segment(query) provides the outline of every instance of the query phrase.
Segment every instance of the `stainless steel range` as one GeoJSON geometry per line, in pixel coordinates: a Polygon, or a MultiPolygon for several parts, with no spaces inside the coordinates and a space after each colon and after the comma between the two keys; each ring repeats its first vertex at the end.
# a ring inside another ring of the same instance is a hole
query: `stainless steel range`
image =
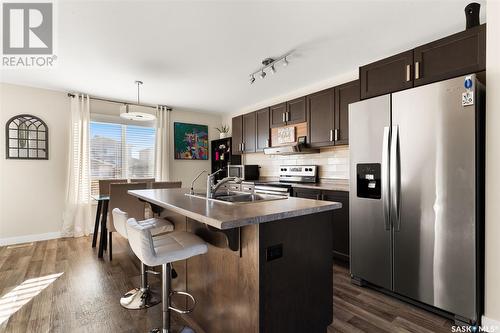
{"type": "Polygon", "coordinates": [[[318,167],[314,165],[279,165],[279,181],[259,181],[255,182],[254,192],[259,193],[279,195],[286,196],[290,196],[292,192],[292,183],[316,183],[318,179],[318,167]]]}

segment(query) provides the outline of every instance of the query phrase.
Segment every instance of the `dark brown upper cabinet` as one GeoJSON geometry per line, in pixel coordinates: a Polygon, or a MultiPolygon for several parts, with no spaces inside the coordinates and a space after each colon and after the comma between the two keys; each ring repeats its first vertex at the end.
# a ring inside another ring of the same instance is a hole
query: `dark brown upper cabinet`
{"type": "Polygon", "coordinates": [[[484,71],[486,67],[486,25],[483,24],[418,47],[412,50],[360,67],[359,71],[360,79],[360,93],[361,99],[369,98],[405,89],[472,73],[484,71]]]}
{"type": "Polygon", "coordinates": [[[284,126],[286,123],[286,114],[287,108],[286,103],[281,103],[270,107],[270,111],[271,127],[277,127],[284,126]]]}
{"type": "Polygon", "coordinates": [[[335,95],[334,102],[335,106],[334,133],[334,137],[335,145],[347,145],[349,142],[349,129],[348,114],[349,104],[356,102],[360,100],[360,87],[359,80],[355,80],[339,86],[335,87],[335,95]]]}
{"type": "Polygon", "coordinates": [[[241,154],[242,150],[243,136],[243,116],[239,115],[241,116],[233,117],[232,120],[232,154],[241,154]]]}
{"type": "Polygon", "coordinates": [[[361,99],[363,99],[385,94],[413,87],[412,64],[413,66],[413,49],[370,64],[360,67],[359,71],[360,85],[361,85],[360,92],[361,99]]]}
{"type": "Polygon", "coordinates": [[[243,143],[242,151],[246,153],[249,152],[256,152],[256,113],[254,112],[242,115],[243,121],[243,139],[242,143],[243,143]]]}
{"type": "Polygon", "coordinates": [[[417,86],[450,78],[485,70],[486,66],[486,27],[485,24],[469,29],[416,48],[414,50],[414,85],[417,86]]]}
{"type": "Polygon", "coordinates": [[[312,146],[322,146],[333,145],[334,113],[334,101],[335,97],[334,88],[330,88],[307,96],[308,119],[309,133],[309,139],[308,143],[312,146]]]}
{"type": "Polygon", "coordinates": [[[256,137],[257,135],[256,151],[263,151],[263,149],[269,147],[270,139],[270,115],[269,108],[265,108],[255,112],[256,116],[256,137]]]}
{"type": "Polygon", "coordinates": [[[288,125],[306,122],[306,96],[305,96],[286,102],[286,113],[285,117],[286,125],[288,125]]]}

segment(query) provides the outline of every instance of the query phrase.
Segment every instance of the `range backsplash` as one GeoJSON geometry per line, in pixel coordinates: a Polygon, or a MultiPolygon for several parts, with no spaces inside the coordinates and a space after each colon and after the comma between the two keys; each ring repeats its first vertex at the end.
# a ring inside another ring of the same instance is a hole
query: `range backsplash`
{"type": "Polygon", "coordinates": [[[257,164],[261,166],[260,173],[260,177],[278,177],[278,165],[319,165],[319,175],[320,179],[349,179],[349,146],[338,146],[340,147],[322,148],[320,153],[315,154],[281,155],[265,155],[262,153],[252,153],[243,155],[243,160],[245,164],[257,164]]]}

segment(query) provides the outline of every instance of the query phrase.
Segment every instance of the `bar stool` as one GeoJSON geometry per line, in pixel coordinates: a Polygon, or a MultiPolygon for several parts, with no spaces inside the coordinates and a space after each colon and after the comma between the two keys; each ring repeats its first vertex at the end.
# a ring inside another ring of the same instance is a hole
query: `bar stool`
{"type": "Polygon", "coordinates": [[[172,291],[171,286],[171,264],[176,261],[184,260],[207,252],[208,248],[207,244],[197,236],[189,232],[177,231],[157,237],[152,237],[151,231],[152,227],[138,223],[135,219],[131,218],[127,221],[127,230],[129,243],[133,251],[142,262],[149,266],[153,266],[162,265],[162,317],[163,321],[162,328],[153,329],[151,332],[171,333],[171,329],[170,316],[172,311],[182,314],[189,313],[193,311],[196,302],[193,296],[186,292],[172,291]],[[176,308],[171,305],[171,296],[176,294],[186,296],[190,298],[193,304],[192,308],[186,309],[180,309],[176,308]]]}
{"type": "MultiPolygon", "coordinates": [[[[135,288],[129,291],[121,297],[120,304],[125,308],[134,310],[147,308],[158,304],[160,300],[155,293],[151,291],[148,282],[147,267],[141,259],[141,283],[139,288],[135,288]]],[[[143,226],[147,226],[152,231],[153,236],[164,233],[174,231],[174,226],[170,221],[160,218],[153,218],[137,222],[143,226]]],[[[117,232],[124,238],[128,239],[127,226],[126,226],[129,215],[118,208],[114,208],[112,212],[114,226],[117,232]]]]}

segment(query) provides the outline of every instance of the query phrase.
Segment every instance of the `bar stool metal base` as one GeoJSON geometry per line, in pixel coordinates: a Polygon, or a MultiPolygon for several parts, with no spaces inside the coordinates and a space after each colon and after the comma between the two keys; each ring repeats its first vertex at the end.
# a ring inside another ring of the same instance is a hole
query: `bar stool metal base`
{"type": "MultiPolygon", "coordinates": [[[[186,292],[177,291],[173,291],[171,286],[172,272],[172,267],[170,263],[162,264],[162,328],[156,328],[150,331],[150,333],[173,333],[171,326],[171,311],[174,311],[180,314],[184,314],[191,313],[194,309],[196,302],[193,296],[186,292]],[[193,303],[192,307],[187,309],[179,309],[171,306],[171,297],[174,295],[181,295],[189,298],[193,303]]],[[[180,333],[191,333],[195,331],[188,327],[183,327],[180,331],[180,333]]]]}
{"type": "Polygon", "coordinates": [[[141,263],[141,281],[140,288],[135,288],[124,294],[120,300],[120,304],[126,309],[135,310],[145,309],[151,307],[160,303],[162,298],[156,293],[150,289],[148,282],[148,271],[146,265],[143,263],[141,263]]]}
{"type": "Polygon", "coordinates": [[[125,294],[120,300],[120,304],[125,308],[132,310],[136,310],[145,309],[151,307],[160,303],[161,301],[159,295],[148,288],[135,288],[125,294]]]}

